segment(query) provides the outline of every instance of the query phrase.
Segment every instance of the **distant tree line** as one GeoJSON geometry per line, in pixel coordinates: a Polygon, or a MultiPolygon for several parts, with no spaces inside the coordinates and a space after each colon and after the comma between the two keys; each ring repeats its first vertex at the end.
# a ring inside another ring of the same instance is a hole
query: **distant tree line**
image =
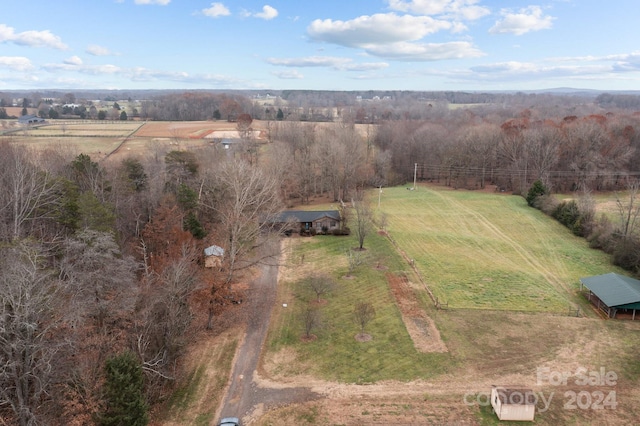
{"type": "Polygon", "coordinates": [[[521,193],[525,193],[535,180],[540,179],[555,192],[565,192],[588,188],[594,190],[614,190],[624,187],[628,176],[640,176],[640,117],[634,114],[589,114],[584,116],[536,117],[536,111],[525,110],[515,117],[506,119],[498,114],[486,113],[474,109],[440,114],[429,120],[384,121],[377,129],[375,143],[380,151],[389,153],[392,170],[406,180],[412,180],[417,165],[417,178],[459,188],[474,189],[494,185],[500,190],[521,193]]]}

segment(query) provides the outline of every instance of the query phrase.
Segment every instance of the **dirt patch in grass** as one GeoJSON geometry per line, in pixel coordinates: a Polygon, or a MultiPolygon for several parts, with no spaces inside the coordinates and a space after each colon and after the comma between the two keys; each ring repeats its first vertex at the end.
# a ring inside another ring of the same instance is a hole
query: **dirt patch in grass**
{"type": "Polygon", "coordinates": [[[313,341],[317,340],[317,336],[313,334],[309,334],[311,335],[302,335],[300,338],[301,341],[305,343],[313,342],[313,341]]]}
{"type": "Polygon", "coordinates": [[[402,316],[403,321],[408,332],[412,339],[417,350],[424,353],[435,352],[447,352],[447,348],[441,338],[440,334],[433,321],[424,311],[419,304],[415,294],[406,277],[396,275],[388,272],[386,276],[390,287],[402,316]]]}
{"type": "Polygon", "coordinates": [[[367,342],[372,340],[372,336],[370,334],[366,333],[357,333],[359,334],[355,335],[355,340],[359,342],[367,342]]]}

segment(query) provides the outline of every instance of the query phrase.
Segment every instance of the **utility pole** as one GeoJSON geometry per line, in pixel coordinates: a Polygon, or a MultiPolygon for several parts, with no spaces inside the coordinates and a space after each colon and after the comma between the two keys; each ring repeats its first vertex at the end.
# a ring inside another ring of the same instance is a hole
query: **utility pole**
{"type": "Polygon", "coordinates": [[[415,190],[416,184],[417,168],[417,163],[414,163],[414,175],[413,190],[415,190]]]}
{"type": "Polygon", "coordinates": [[[382,187],[380,184],[379,189],[379,194],[378,205],[378,209],[380,209],[381,197],[382,191],[382,187]]]}

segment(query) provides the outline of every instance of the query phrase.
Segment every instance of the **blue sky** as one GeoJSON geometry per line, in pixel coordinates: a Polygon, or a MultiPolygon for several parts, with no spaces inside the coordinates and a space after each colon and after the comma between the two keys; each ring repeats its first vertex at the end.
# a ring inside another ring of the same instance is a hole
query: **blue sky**
{"type": "Polygon", "coordinates": [[[218,2],[191,0],[70,0],[21,2],[0,0],[0,90],[83,89],[292,89],[337,90],[530,90],[566,87],[606,90],[640,90],[640,3],[636,0],[549,0],[545,1],[445,0],[229,0],[218,2]]]}

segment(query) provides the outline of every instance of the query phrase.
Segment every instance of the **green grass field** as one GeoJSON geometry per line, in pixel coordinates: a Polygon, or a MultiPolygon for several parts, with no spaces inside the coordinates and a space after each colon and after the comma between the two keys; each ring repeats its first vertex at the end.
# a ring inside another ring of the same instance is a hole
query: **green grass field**
{"type": "Polygon", "coordinates": [[[535,209],[529,208],[521,197],[420,186],[414,191],[407,191],[404,187],[385,189],[381,200],[381,211],[387,215],[387,230],[397,247],[386,237],[372,231],[365,241],[365,261],[357,269],[352,279],[344,279],[348,269],[346,252],[357,245],[356,237],[319,236],[294,240],[293,250],[288,256],[288,274],[281,280],[279,301],[289,307],[275,311],[267,346],[274,359],[279,352],[294,349],[296,362],[284,362],[274,367],[272,373],[288,375],[311,374],[333,380],[349,382],[374,382],[388,379],[407,380],[432,377],[456,368],[463,358],[486,363],[491,357],[486,355],[503,342],[484,339],[482,346],[474,343],[477,336],[488,337],[511,328],[509,335],[517,336],[525,329],[540,328],[535,338],[520,336],[537,343],[528,345],[524,341],[500,353],[521,360],[552,356],[553,351],[570,340],[564,334],[552,335],[542,332],[558,315],[567,316],[570,308],[597,318],[578,291],[579,278],[618,270],[610,265],[607,254],[588,248],[587,243],[535,209]],[[456,357],[446,353],[420,353],[415,350],[384,274],[406,275],[414,284],[421,282],[406,258],[414,260],[418,274],[441,301],[448,303],[449,311],[436,311],[426,291],[416,292],[422,307],[436,322],[447,344],[455,349],[456,357]],[[318,339],[308,343],[300,342],[304,329],[301,313],[315,296],[305,283],[305,278],[320,273],[331,275],[339,285],[320,308],[324,319],[324,326],[314,331],[318,339]],[[358,330],[352,320],[353,305],[360,299],[373,303],[378,315],[368,328],[374,340],[364,343],[355,341],[354,337],[358,330]],[[517,312],[534,314],[537,319],[511,317],[510,328],[501,325],[500,318],[517,312]],[[386,270],[375,267],[382,264],[386,270]]]}
{"type": "Polygon", "coordinates": [[[318,236],[311,238],[301,238],[294,252],[289,257],[288,267],[298,275],[298,279],[283,281],[278,299],[289,306],[276,312],[268,341],[270,350],[274,352],[294,345],[297,352],[296,369],[286,362],[276,369],[276,373],[285,375],[311,373],[334,380],[358,383],[368,383],[388,379],[410,380],[416,377],[428,377],[446,370],[451,364],[447,354],[425,354],[416,352],[398,311],[384,275],[389,272],[411,274],[400,256],[394,252],[392,245],[387,239],[374,233],[366,241],[367,251],[362,253],[364,261],[350,278],[344,278],[348,271],[347,251],[358,245],[353,237],[318,236]],[[299,341],[304,332],[301,312],[315,299],[315,295],[305,283],[304,278],[322,273],[332,276],[337,283],[337,287],[331,294],[322,296],[327,302],[320,307],[324,325],[312,332],[318,337],[315,341],[303,344],[299,341]],[[354,304],[358,301],[370,302],[376,310],[376,318],[368,325],[367,330],[374,338],[366,343],[357,342],[354,337],[360,331],[352,318],[354,304]],[[386,270],[375,268],[379,263],[385,265],[386,270]]]}
{"type": "Polygon", "coordinates": [[[565,228],[540,212],[527,206],[525,200],[518,196],[452,190],[420,186],[413,192],[400,187],[386,189],[382,196],[381,209],[387,216],[388,231],[408,257],[414,260],[419,273],[438,298],[452,308],[488,309],[561,313],[576,308],[575,294],[581,277],[611,272],[623,272],[612,266],[606,254],[589,248],[587,242],[573,235],[565,228]]]}

